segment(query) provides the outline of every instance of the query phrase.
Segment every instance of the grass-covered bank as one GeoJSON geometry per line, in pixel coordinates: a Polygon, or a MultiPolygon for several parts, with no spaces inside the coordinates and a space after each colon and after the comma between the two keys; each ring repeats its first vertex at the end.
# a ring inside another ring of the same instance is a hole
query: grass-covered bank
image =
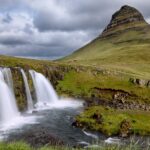
{"type": "Polygon", "coordinates": [[[110,72],[109,73],[99,72],[94,72],[91,70],[83,70],[85,71],[81,71],[75,72],[77,71],[71,71],[65,74],[63,80],[59,81],[57,87],[57,91],[61,93],[65,93],[77,97],[77,96],[82,97],[88,97],[90,98],[95,97],[104,99],[107,101],[111,101],[115,99],[117,100],[121,100],[124,102],[130,102],[145,103],[150,104],[150,88],[146,86],[147,85],[143,86],[136,84],[132,83],[132,81],[130,81],[130,76],[123,74],[119,74],[117,75],[110,72]]]}
{"type": "Polygon", "coordinates": [[[77,123],[76,121],[77,126],[82,127],[89,129],[96,130],[105,134],[109,136],[114,135],[119,135],[125,137],[131,134],[140,135],[150,135],[150,124],[149,117],[150,119],[150,114],[149,112],[139,111],[126,110],[128,111],[120,110],[118,110],[107,107],[98,106],[94,106],[85,110],[81,115],[77,116],[77,123]]]}
{"type": "MultiPolygon", "coordinates": [[[[11,143],[0,143],[0,150],[83,150],[86,148],[78,148],[64,147],[60,147],[47,146],[39,148],[34,148],[27,144],[23,142],[13,142],[11,143]]],[[[142,148],[136,143],[138,142],[131,142],[130,144],[125,146],[126,145],[109,145],[104,143],[102,144],[99,143],[97,147],[95,144],[95,146],[87,148],[85,149],[92,150],[149,150],[150,148],[149,146],[145,147],[146,148],[142,148]]]]}

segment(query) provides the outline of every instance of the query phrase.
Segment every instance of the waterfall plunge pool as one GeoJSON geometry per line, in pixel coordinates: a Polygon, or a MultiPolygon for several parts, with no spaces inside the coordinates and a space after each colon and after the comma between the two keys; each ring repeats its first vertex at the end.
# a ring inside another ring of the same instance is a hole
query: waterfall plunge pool
{"type": "Polygon", "coordinates": [[[33,139],[29,138],[29,137],[34,135],[38,135],[38,132],[44,132],[48,135],[51,135],[64,142],[65,145],[68,145],[73,146],[81,144],[82,145],[87,145],[91,144],[98,139],[94,138],[97,137],[100,139],[105,140],[105,137],[99,134],[94,135],[81,130],[82,129],[74,128],[72,125],[73,120],[74,122],[74,117],[80,113],[83,109],[82,102],[74,100],[66,99],[68,100],[60,100],[59,102],[52,104],[46,106],[46,107],[39,105],[41,106],[34,110],[33,109],[33,113],[24,113],[21,118],[17,120],[16,126],[14,125],[8,124],[9,128],[6,128],[0,129],[0,134],[2,138],[3,141],[15,141],[22,140],[27,142],[34,146],[38,146],[34,144],[33,139]]]}

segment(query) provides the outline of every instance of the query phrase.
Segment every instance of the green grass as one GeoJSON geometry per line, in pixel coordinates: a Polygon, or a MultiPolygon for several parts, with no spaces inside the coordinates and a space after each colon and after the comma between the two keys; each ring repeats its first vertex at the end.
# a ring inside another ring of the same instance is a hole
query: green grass
{"type": "Polygon", "coordinates": [[[127,76],[114,75],[108,74],[104,74],[100,73],[95,75],[92,71],[88,70],[90,71],[83,71],[79,72],[71,71],[65,75],[64,79],[61,81],[59,81],[59,83],[57,86],[57,91],[60,93],[65,93],[73,96],[86,97],[91,97],[94,93],[95,97],[104,98],[112,101],[114,94],[116,94],[118,90],[122,90],[125,92],[129,93],[131,96],[129,96],[128,101],[134,101],[150,103],[150,88],[145,87],[141,87],[137,85],[135,85],[130,82],[129,81],[129,77],[127,76]],[[100,89],[100,91],[95,90],[95,88],[100,89]],[[117,90],[115,91],[112,90],[117,90]]]}
{"type": "Polygon", "coordinates": [[[27,144],[23,142],[13,142],[11,143],[0,143],[0,150],[32,150],[32,148],[27,144]]]}
{"type": "Polygon", "coordinates": [[[32,68],[36,70],[37,68],[37,70],[41,70],[44,66],[48,65],[52,65],[56,63],[53,62],[53,63],[50,61],[43,60],[39,60],[29,59],[19,58],[8,56],[6,56],[0,55],[0,66],[9,67],[18,67],[27,68],[25,69],[31,68],[32,70],[32,68]]]}
{"type": "MultiPolygon", "coordinates": [[[[23,142],[14,142],[10,143],[0,143],[0,150],[83,150],[83,148],[79,148],[63,147],[59,147],[47,146],[40,148],[34,148],[23,142]]],[[[93,148],[88,148],[88,150],[140,150],[140,147],[135,143],[137,142],[131,142],[131,144],[125,146],[119,145],[109,145],[102,143],[97,144],[100,145],[100,146],[96,148],[97,147],[93,148]]],[[[148,147],[143,150],[147,150],[150,148],[148,147]]]]}
{"type": "Polygon", "coordinates": [[[93,41],[87,45],[76,51],[71,55],[64,58],[60,60],[60,62],[74,64],[90,66],[95,66],[99,68],[101,68],[120,71],[121,72],[126,72],[130,74],[134,74],[138,75],[142,78],[145,78],[150,79],[150,49],[149,51],[150,45],[150,28],[148,25],[147,27],[143,27],[137,30],[132,29],[119,33],[115,36],[103,39],[98,37],[93,41]]]}
{"type": "Polygon", "coordinates": [[[149,112],[138,111],[134,111],[130,110],[126,111],[116,110],[111,108],[99,106],[94,106],[87,109],[80,115],[76,118],[78,122],[79,122],[85,127],[86,127],[90,129],[99,131],[105,134],[110,136],[113,135],[119,135],[120,133],[121,128],[120,127],[122,121],[126,120],[130,122],[131,124],[131,132],[132,134],[143,135],[150,135],[150,119],[149,121],[150,116],[149,112]],[[94,118],[93,117],[94,114],[101,115],[101,123],[100,123],[94,118]]]}

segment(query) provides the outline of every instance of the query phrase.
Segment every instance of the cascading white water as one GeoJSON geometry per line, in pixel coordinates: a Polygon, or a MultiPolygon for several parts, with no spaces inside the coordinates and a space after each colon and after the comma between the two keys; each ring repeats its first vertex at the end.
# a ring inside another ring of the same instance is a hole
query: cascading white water
{"type": "Polygon", "coordinates": [[[74,100],[73,101],[70,99],[63,99],[65,98],[59,99],[53,87],[49,81],[45,76],[40,73],[37,72],[33,70],[30,70],[29,73],[30,73],[32,78],[35,91],[37,102],[36,106],[38,109],[42,109],[45,108],[43,109],[47,108],[46,109],[50,107],[51,108],[64,108],[69,107],[74,108],[83,106],[83,102],[82,101],[78,101],[74,100]]]}
{"type": "MultiPolygon", "coordinates": [[[[5,137],[6,130],[8,134],[10,130],[20,128],[22,125],[27,124],[32,124],[37,123],[36,121],[36,117],[34,116],[27,116],[21,115],[19,111],[18,110],[15,97],[13,83],[11,71],[9,68],[0,68],[0,136],[5,137]]],[[[74,108],[82,106],[82,102],[76,101],[71,101],[71,99],[61,99],[60,101],[54,89],[49,81],[40,73],[30,70],[30,74],[31,74],[36,94],[37,100],[36,111],[38,111],[42,109],[48,109],[55,108],[60,109],[68,107],[74,108]]],[[[24,82],[27,94],[30,98],[29,93],[31,95],[28,83],[27,78],[24,71],[22,70],[21,70],[23,78],[24,78],[24,82]]],[[[28,104],[33,107],[33,104],[28,104]]]]}
{"type": "Polygon", "coordinates": [[[41,104],[45,104],[54,103],[58,101],[58,97],[54,89],[51,84],[46,77],[45,77],[40,73],[37,72],[33,70],[28,71],[30,72],[33,82],[35,90],[37,101],[37,103],[41,104]]]}
{"type": "Polygon", "coordinates": [[[15,98],[14,94],[12,90],[13,88],[12,80],[11,76],[12,77],[10,73],[11,73],[9,69],[2,69],[1,67],[0,72],[0,125],[3,125],[8,123],[14,118],[18,116],[19,116],[19,112],[17,107],[15,98]],[[9,81],[11,82],[11,85],[6,83],[9,81]],[[7,77],[7,79],[4,78],[7,77]]]}
{"type": "Polygon", "coordinates": [[[14,90],[13,83],[12,74],[10,68],[3,68],[2,70],[4,78],[4,79],[11,90],[13,95],[14,95],[14,90]]]}
{"type": "Polygon", "coordinates": [[[21,71],[24,83],[26,95],[27,101],[28,112],[29,111],[33,110],[33,102],[30,90],[27,78],[25,73],[23,69],[21,69],[21,71]]]}

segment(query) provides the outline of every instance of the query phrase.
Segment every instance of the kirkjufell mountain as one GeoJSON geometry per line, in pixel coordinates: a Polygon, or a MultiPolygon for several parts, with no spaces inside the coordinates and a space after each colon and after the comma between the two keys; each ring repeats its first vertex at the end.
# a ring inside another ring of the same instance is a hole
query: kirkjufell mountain
{"type": "Polygon", "coordinates": [[[135,29],[135,30],[139,28],[142,28],[148,26],[148,25],[144,19],[143,15],[136,9],[132,7],[126,5],[122,7],[121,8],[121,9],[112,15],[112,18],[110,22],[106,28],[104,30],[101,35],[103,37],[110,35],[112,35],[119,31],[123,31],[131,29],[135,29]]]}
{"type": "Polygon", "coordinates": [[[62,59],[61,61],[74,64],[92,65],[112,69],[117,69],[121,70],[132,71],[131,70],[136,73],[141,71],[142,70],[150,70],[150,35],[150,26],[145,20],[143,16],[137,9],[130,6],[124,5],[126,6],[122,6],[120,10],[114,13],[110,22],[101,34],[95,39],[88,44],[76,51],[72,54],[62,59]]]}

